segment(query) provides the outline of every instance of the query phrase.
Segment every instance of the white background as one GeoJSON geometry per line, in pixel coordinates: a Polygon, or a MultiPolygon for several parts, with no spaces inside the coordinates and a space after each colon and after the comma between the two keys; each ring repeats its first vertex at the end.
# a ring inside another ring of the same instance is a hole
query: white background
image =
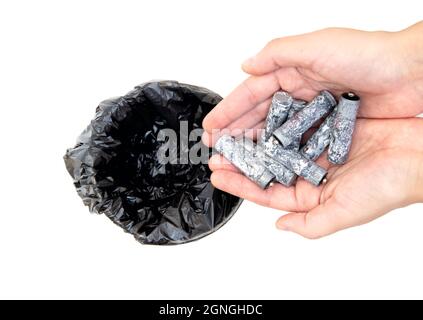
{"type": "Polygon", "coordinates": [[[73,146],[78,135],[92,118],[98,102],[106,98],[124,94],[137,84],[153,79],[171,79],[204,86],[226,96],[244,77],[239,64],[273,38],[333,26],[367,29],[399,30],[422,19],[422,4],[418,1],[223,1],[104,1],[2,1],[0,5],[0,134],[1,139],[0,216],[0,298],[11,298],[276,298],[423,298],[423,205],[416,205],[395,211],[368,225],[348,230],[317,241],[306,240],[296,235],[277,231],[273,225],[280,212],[245,202],[231,221],[217,232],[199,241],[180,246],[166,247],[142,246],[103,216],[90,215],[77,195],[62,160],[66,148],[73,146]]]}

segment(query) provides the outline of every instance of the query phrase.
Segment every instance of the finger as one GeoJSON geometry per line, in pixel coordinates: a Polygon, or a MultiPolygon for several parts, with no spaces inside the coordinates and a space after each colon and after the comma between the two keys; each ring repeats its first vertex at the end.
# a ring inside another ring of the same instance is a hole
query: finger
{"type": "Polygon", "coordinates": [[[305,88],[309,88],[310,86],[305,77],[299,72],[297,68],[289,67],[281,67],[274,72],[279,82],[280,87],[285,91],[290,93],[293,97],[303,99],[300,97],[296,97],[295,93],[305,88]]]}
{"type": "Polygon", "coordinates": [[[346,228],[353,226],[353,224],[350,218],[351,217],[342,206],[340,206],[333,200],[329,200],[306,213],[290,213],[279,218],[276,224],[277,228],[297,233],[307,238],[316,239],[333,233],[346,228]]]}
{"type": "Polygon", "coordinates": [[[318,48],[322,45],[316,42],[320,39],[317,37],[313,37],[312,34],[302,34],[304,35],[293,36],[275,39],[271,41],[255,56],[246,60],[242,66],[243,70],[248,73],[254,75],[263,75],[274,71],[282,67],[302,67],[309,68],[313,63],[317,47],[318,48]]]}
{"type": "Polygon", "coordinates": [[[239,170],[228,160],[222,156],[218,154],[216,154],[209,158],[208,164],[211,171],[221,170],[225,170],[239,173],[239,170]]]}
{"type": "Polygon", "coordinates": [[[300,212],[306,212],[316,207],[320,202],[321,195],[324,188],[323,184],[317,187],[304,179],[303,177],[298,177],[295,185],[296,193],[296,198],[298,205],[298,210],[293,211],[300,212]]]}
{"type": "Polygon", "coordinates": [[[245,136],[253,140],[256,140],[261,131],[264,127],[264,121],[261,121],[256,124],[250,129],[246,129],[234,128],[232,129],[228,128],[220,130],[214,130],[210,133],[204,131],[202,135],[202,141],[206,146],[213,147],[216,142],[222,135],[227,134],[236,137],[245,136]]]}
{"type": "Polygon", "coordinates": [[[238,119],[231,123],[228,127],[230,129],[251,129],[255,127],[259,123],[265,120],[267,116],[271,102],[271,99],[267,99],[243,115],[238,119]]]}
{"type": "MultiPolygon", "coordinates": [[[[268,98],[242,115],[238,119],[234,119],[226,128],[231,130],[223,132],[234,136],[233,131],[254,128],[256,128],[256,124],[266,118],[271,102],[271,98],[268,98]]],[[[310,100],[318,93],[312,89],[307,89],[302,85],[302,81],[295,70],[294,72],[289,68],[278,70],[277,76],[281,85],[282,89],[288,92],[292,92],[292,96],[299,99],[310,100]]],[[[215,142],[223,133],[221,132],[222,128],[214,128],[204,132],[202,140],[205,145],[209,146],[213,146],[215,142]]]]}
{"type": "Polygon", "coordinates": [[[252,128],[251,129],[247,129],[243,131],[243,134],[245,137],[255,141],[257,141],[257,140],[259,136],[264,130],[264,125],[265,121],[261,121],[252,128]]]}
{"type": "Polygon", "coordinates": [[[234,121],[239,118],[247,112],[255,107],[260,103],[271,97],[273,93],[279,89],[279,84],[274,74],[270,74],[257,77],[249,77],[243,82],[231,93],[214,108],[203,120],[203,128],[210,133],[214,129],[221,129],[227,127],[234,121]]]}
{"type": "Polygon", "coordinates": [[[236,120],[226,128],[222,130],[214,129],[210,132],[204,131],[202,137],[202,142],[207,146],[213,146],[219,137],[225,134],[229,134],[233,136],[238,136],[245,135],[251,139],[255,140],[259,132],[256,130],[264,128],[264,119],[266,118],[271,101],[271,99],[267,99],[256,107],[251,110],[244,115],[240,118],[236,120]]]}
{"type": "Polygon", "coordinates": [[[297,202],[295,196],[295,191],[294,187],[288,188],[276,183],[273,186],[263,190],[259,187],[256,184],[240,173],[224,170],[215,170],[211,176],[211,182],[216,188],[264,206],[287,211],[297,211],[297,202]]]}
{"type": "MultiPolygon", "coordinates": [[[[307,83],[306,85],[305,83],[304,87],[300,88],[292,93],[292,94],[295,98],[307,101],[312,101],[314,97],[318,95],[320,91],[313,88],[308,87],[307,83]]],[[[322,89],[324,88],[320,88],[318,89],[322,89]]]]}

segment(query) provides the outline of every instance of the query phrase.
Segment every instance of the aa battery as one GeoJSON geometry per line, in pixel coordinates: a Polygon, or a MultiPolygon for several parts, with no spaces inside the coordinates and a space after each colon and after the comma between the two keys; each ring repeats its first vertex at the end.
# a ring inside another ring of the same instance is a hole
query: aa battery
{"type": "MultiPolygon", "coordinates": [[[[259,145],[255,146],[255,147],[259,152],[261,159],[265,165],[275,176],[275,180],[287,187],[292,186],[296,180],[297,176],[295,173],[287,168],[277,160],[272,158],[272,150],[279,142],[271,135],[268,140],[264,139],[264,131],[259,140],[259,145]]],[[[254,143],[250,140],[245,142],[247,149],[253,147],[254,143]]]]}
{"type": "Polygon", "coordinates": [[[284,147],[289,146],[296,137],[300,136],[313,126],[318,120],[330,112],[331,109],[336,105],[336,101],[332,94],[327,91],[323,91],[301,110],[296,113],[280,127],[273,132],[273,134],[281,143],[284,147]]]}
{"type": "Polygon", "coordinates": [[[335,108],[320,126],[318,130],[315,132],[301,149],[300,153],[305,157],[313,161],[317,160],[317,159],[324,151],[329,144],[330,143],[334,120],[336,115],[337,108],[335,108]]]}
{"type": "Polygon", "coordinates": [[[302,177],[306,180],[317,186],[322,182],[328,172],[323,168],[317,165],[317,164],[301,155],[300,153],[293,150],[284,149],[274,137],[270,137],[267,141],[264,142],[264,150],[270,157],[279,162],[285,167],[296,174],[302,177]]]}
{"type": "Polygon", "coordinates": [[[284,147],[284,149],[296,151],[299,151],[301,143],[302,136],[298,136],[294,138],[290,145],[284,147]]]}
{"type": "MultiPolygon", "coordinates": [[[[296,113],[304,108],[307,104],[307,102],[302,100],[297,99],[293,99],[293,102],[291,108],[290,108],[288,113],[287,120],[291,119],[296,113]]],[[[300,149],[302,135],[298,135],[298,136],[294,138],[290,145],[286,146],[285,149],[287,149],[297,151],[300,149]]]]}
{"type": "Polygon", "coordinates": [[[328,154],[328,160],[333,164],[343,164],[347,161],[352,141],[358,110],[360,103],[360,99],[355,93],[350,92],[342,94],[337,109],[333,125],[332,138],[329,145],[328,154]]]}
{"type": "MultiPolygon", "coordinates": [[[[290,108],[288,113],[287,120],[291,119],[296,113],[304,108],[307,104],[307,102],[302,100],[297,99],[293,99],[293,102],[291,108],[290,108]]],[[[297,151],[300,149],[302,135],[298,135],[298,136],[294,138],[290,145],[285,147],[285,149],[287,149],[297,151]]]]}
{"type": "Polygon", "coordinates": [[[254,151],[250,151],[246,149],[242,141],[236,139],[228,135],[222,135],[215,144],[215,149],[236,167],[247,177],[258,185],[263,189],[265,189],[275,177],[265,166],[260,159],[255,153],[254,151]]]}
{"type": "Polygon", "coordinates": [[[287,118],[288,119],[292,118],[295,113],[303,109],[307,104],[307,102],[303,100],[297,99],[293,99],[293,102],[291,107],[289,110],[287,118]]]}
{"type": "Polygon", "coordinates": [[[293,102],[293,98],[286,92],[282,91],[279,91],[274,94],[269,110],[266,120],[265,127],[265,138],[266,140],[271,136],[275,129],[281,126],[285,121],[288,115],[288,113],[291,107],[293,102]]]}

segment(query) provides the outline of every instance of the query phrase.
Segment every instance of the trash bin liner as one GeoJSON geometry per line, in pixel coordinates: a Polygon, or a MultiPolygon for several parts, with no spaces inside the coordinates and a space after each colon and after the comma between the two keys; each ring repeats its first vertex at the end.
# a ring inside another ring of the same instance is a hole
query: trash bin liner
{"type": "MultiPolygon", "coordinates": [[[[66,168],[74,180],[74,184],[79,195],[92,212],[105,215],[143,244],[178,244],[198,239],[218,229],[231,218],[241,203],[241,199],[214,188],[210,181],[210,171],[206,163],[170,164],[162,164],[158,161],[157,152],[165,141],[157,141],[158,133],[161,129],[168,128],[175,130],[180,141],[180,121],[188,121],[189,130],[200,128],[203,118],[222,98],[212,91],[199,87],[172,81],[146,82],[123,96],[103,101],[97,108],[95,117],[79,137],[75,147],[68,149],[64,157],[66,168]]],[[[196,142],[190,141],[188,147],[198,142],[200,138],[196,142]]],[[[182,151],[178,142],[178,155],[182,151]]]]}

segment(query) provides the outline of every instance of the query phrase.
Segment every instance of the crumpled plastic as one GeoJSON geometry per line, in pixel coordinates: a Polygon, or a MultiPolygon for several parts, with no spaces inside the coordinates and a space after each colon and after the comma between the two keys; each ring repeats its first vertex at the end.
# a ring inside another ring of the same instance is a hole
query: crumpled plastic
{"type": "MultiPolygon", "coordinates": [[[[202,238],[218,229],[231,218],[238,208],[242,200],[239,198],[214,188],[210,181],[210,171],[207,164],[159,164],[156,152],[164,142],[157,140],[157,135],[161,128],[171,128],[179,134],[179,123],[188,120],[189,129],[201,128],[202,119],[222,98],[212,91],[199,87],[172,81],[146,82],[123,96],[103,101],[97,108],[95,117],[79,137],[75,147],[68,149],[64,157],[66,167],[73,179],[78,194],[91,212],[105,215],[116,224],[131,234],[140,242],[146,244],[178,244],[202,238]]],[[[197,142],[188,142],[190,146],[197,142]]]]}

